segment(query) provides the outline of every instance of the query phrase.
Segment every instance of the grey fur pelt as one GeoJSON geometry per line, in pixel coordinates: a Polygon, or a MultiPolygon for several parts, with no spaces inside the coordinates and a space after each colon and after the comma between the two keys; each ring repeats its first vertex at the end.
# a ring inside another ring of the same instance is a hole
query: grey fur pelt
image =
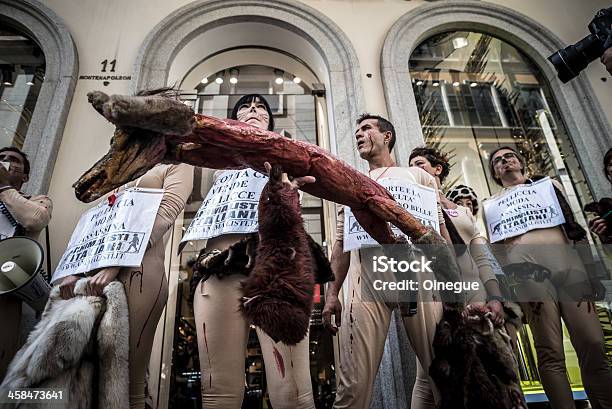
{"type": "MultiPolygon", "coordinates": [[[[3,394],[8,390],[19,388],[59,388],[69,392],[63,406],[67,409],[88,409],[94,407],[108,409],[129,408],[129,339],[128,304],[122,283],[113,280],[104,290],[105,297],[85,296],[85,287],[88,277],[78,281],[75,287],[76,298],[64,300],[60,297],[58,286],[53,289],[40,321],[30,334],[26,343],[19,351],[9,366],[7,374],[0,388],[3,394]],[[97,405],[94,384],[96,370],[98,379],[97,390],[97,405]]],[[[27,409],[58,408],[57,401],[47,404],[30,404],[24,405],[0,404],[1,408],[16,408],[22,406],[27,409]]]]}

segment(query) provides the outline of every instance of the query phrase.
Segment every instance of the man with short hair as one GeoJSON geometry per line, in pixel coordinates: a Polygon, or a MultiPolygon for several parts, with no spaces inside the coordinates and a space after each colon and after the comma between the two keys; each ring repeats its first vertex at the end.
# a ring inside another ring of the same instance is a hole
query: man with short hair
{"type": "MultiPolygon", "coordinates": [[[[524,233],[511,235],[503,239],[503,246],[497,247],[504,250],[502,257],[509,264],[528,262],[542,266],[549,271],[549,277],[538,280],[534,278],[522,278],[513,287],[531,331],[537,358],[538,371],[543,387],[552,407],[562,409],[574,409],[575,405],[571,386],[568,380],[564,351],[565,336],[562,321],[565,325],[571,342],[577,354],[581,375],[586,393],[593,408],[612,409],[612,371],[607,361],[605,339],[592,299],[596,286],[589,278],[588,270],[583,264],[575,243],[584,239],[584,231],[580,234],[571,226],[576,224],[562,185],[551,179],[564,218],[564,223],[553,227],[541,227],[527,224],[527,218],[518,219],[524,233]]],[[[491,177],[503,189],[488,200],[501,198],[518,186],[538,182],[535,175],[529,175],[525,159],[514,147],[500,146],[490,153],[489,166],[491,177]]],[[[492,216],[485,207],[485,225],[492,216]]]]}
{"type": "Polygon", "coordinates": [[[26,154],[17,148],[13,147],[5,147],[0,149],[0,161],[3,165],[0,166],[0,200],[4,205],[16,223],[17,227],[15,234],[37,239],[41,231],[48,225],[51,218],[52,206],[51,200],[45,195],[27,196],[20,191],[25,183],[29,180],[30,164],[26,154]]]}
{"type": "MultiPolygon", "coordinates": [[[[52,210],[52,202],[47,196],[43,195],[28,196],[21,192],[23,185],[29,180],[30,164],[26,154],[16,147],[5,147],[0,149],[0,217],[6,218],[4,226],[15,226],[4,233],[4,237],[11,236],[26,236],[37,240],[40,233],[50,222],[52,210]]],[[[19,332],[21,317],[21,300],[9,295],[0,298],[0,313],[2,317],[3,325],[0,335],[0,380],[3,379],[6,369],[19,347],[19,332]]]]}
{"type": "MultiPolygon", "coordinates": [[[[383,255],[381,248],[368,248],[344,253],[344,209],[339,209],[337,237],[333,247],[331,263],[336,279],[328,285],[323,313],[324,325],[334,333],[338,333],[340,351],[338,377],[339,381],[334,408],[369,408],[374,382],[382,356],[389,326],[392,310],[385,302],[374,302],[365,295],[368,290],[367,277],[362,272],[362,263],[366,263],[376,255],[383,255]],[[337,296],[348,275],[348,300],[343,309],[337,296]],[[335,316],[335,328],[331,323],[331,315],[335,316]]],[[[437,199],[438,218],[443,236],[449,241],[439,201],[439,193],[434,178],[422,169],[415,167],[405,168],[396,166],[391,154],[396,137],[393,125],[384,118],[376,115],[364,114],[357,120],[356,141],[360,157],[368,161],[370,178],[376,181],[386,178],[399,179],[435,189],[437,199]]],[[[432,344],[436,324],[442,317],[442,302],[436,302],[431,292],[419,291],[416,315],[404,317],[403,322],[411,344],[423,367],[428,369],[433,357],[432,344]]],[[[435,401],[430,390],[415,385],[411,407],[415,409],[435,408],[435,401]]]]}

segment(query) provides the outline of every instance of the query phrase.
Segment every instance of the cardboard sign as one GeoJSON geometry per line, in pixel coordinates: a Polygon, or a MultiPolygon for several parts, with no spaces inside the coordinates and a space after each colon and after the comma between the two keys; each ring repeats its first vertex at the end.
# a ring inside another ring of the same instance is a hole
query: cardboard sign
{"type": "Polygon", "coordinates": [[[519,185],[510,189],[498,198],[485,200],[483,204],[486,218],[489,237],[492,243],[501,241],[505,239],[521,235],[531,230],[554,227],[566,223],[557,198],[551,178],[547,177],[534,183],[519,185]]]}
{"type": "MultiPolygon", "coordinates": [[[[439,232],[439,219],[436,192],[434,189],[427,187],[401,179],[395,178],[385,178],[378,181],[378,183],[386,188],[400,205],[423,224],[434,229],[439,232]]],[[[344,250],[345,252],[365,247],[377,247],[379,245],[359,224],[349,207],[345,207],[344,216],[344,250]]],[[[394,234],[405,236],[397,227],[391,226],[394,234]]]]}
{"type": "Polygon", "coordinates": [[[268,180],[267,176],[252,169],[245,169],[241,170],[231,170],[221,173],[214,183],[185,233],[181,242],[193,240],[202,240],[230,233],[252,233],[258,231],[258,206],[261,193],[268,180]]]}
{"type": "Polygon", "coordinates": [[[140,265],[144,256],[159,207],[164,193],[163,189],[131,188],[116,194],[116,199],[111,207],[108,201],[103,201],[99,204],[82,215],[71,237],[69,244],[52,277],[52,282],[69,275],[84,273],[97,269],[110,266],[131,267],[136,267],[140,265]]]}

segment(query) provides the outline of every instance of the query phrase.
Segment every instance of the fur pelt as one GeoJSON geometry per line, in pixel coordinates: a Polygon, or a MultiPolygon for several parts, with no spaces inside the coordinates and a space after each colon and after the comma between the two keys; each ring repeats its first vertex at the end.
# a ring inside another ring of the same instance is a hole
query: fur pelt
{"type": "MultiPolygon", "coordinates": [[[[123,284],[115,280],[104,288],[104,297],[86,296],[85,287],[89,277],[77,281],[74,291],[77,297],[64,301],[60,296],[58,287],[53,288],[41,319],[29,336],[26,343],[18,352],[9,367],[0,391],[13,390],[17,388],[55,388],[69,392],[63,403],[66,409],[86,409],[94,407],[109,409],[127,408],[129,404],[128,380],[129,376],[129,329],[128,306],[123,284]]],[[[48,404],[28,404],[27,408],[53,408],[57,403],[50,400],[48,404]]],[[[1,407],[21,407],[18,405],[8,404],[1,407]]]]}
{"type": "Polygon", "coordinates": [[[243,295],[241,308],[246,317],[265,332],[276,342],[281,341],[288,345],[295,345],[307,336],[312,309],[314,283],[313,258],[309,248],[308,236],[304,228],[300,212],[298,189],[293,188],[280,166],[274,165],[270,172],[270,178],[261,195],[258,209],[259,215],[259,234],[260,238],[257,250],[256,262],[252,272],[242,283],[243,295]]]}
{"type": "MultiPolygon", "coordinates": [[[[441,321],[437,326],[433,344],[435,358],[430,366],[429,373],[440,391],[442,398],[440,409],[527,409],[518,378],[516,358],[512,350],[509,337],[502,328],[494,328],[485,308],[476,307],[472,309],[469,316],[465,316],[461,309],[446,309],[441,321]]],[[[520,325],[520,309],[516,304],[508,303],[511,310],[506,311],[506,318],[516,326],[520,325]]]]}

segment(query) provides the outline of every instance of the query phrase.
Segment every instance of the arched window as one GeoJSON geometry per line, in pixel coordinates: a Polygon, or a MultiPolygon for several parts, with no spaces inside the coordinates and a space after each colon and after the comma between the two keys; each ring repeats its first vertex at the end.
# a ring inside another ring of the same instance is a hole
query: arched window
{"type": "Polygon", "coordinates": [[[26,34],[5,25],[0,31],[0,147],[9,146],[14,146],[22,149],[24,144],[29,127],[32,121],[32,117],[44,78],[45,72],[45,57],[41,49],[35,41],[26,34]]]}
{"type": "MultiPolygon", "coordinates": [[[[310,87],[302,79],[299,73],[292,73],[278,67],[259,65],[242,65],[222,69],[213,73],[204,73],[192,92],[184,90],[181,98],[199,113],[219,117],[229,117],[233,107],[237,100],[244,95],[255,93],[263,95],[270,105],[274,114],[275,131],[292,138],[317,144],[317,139],[315,98],[310,87]]],[[[192,84],[184,83],[183,88],[192,84]]]]}
{"type": "MultiPolygon", "coordinates": [[[[536,65],[521,51],[508,43],[486,33],[466,31],[449,31],[428,38],[417,46],[410,56],[409,65],[413,88],[425,142],[449,154],[452,167],[443,190],[461,183],[473,187],[480,198],[486,198],[502,189],[492,181],[488,164],[490,153],[499,146],[508,145],[520,151],[526,159],[529,173],[533,175],[548,175],[561,181],[578,222],[586,228],[586,217],[581,208],[593,199],[572,143],[553,97],[553,91],[536,65]]],[[[519,369],[528,401],[535,399],[542,392],[535,362],[535,354],[530,333],[526,329],[521,331],[520,342],[519,369]]],[[[566,350],[568,375],[574,391],[580,391],[582,384],[575,353],[568,344],[566,350]]],[[[578,399],[582,392],[574,392],[578,399]]]]}
{"type": "MultiPolygon", "coordinates": [[[[323,89],[312,72],[303,63],[280,52],[270,50],[255,49],[255,54],[265,53],[268,61],[277,65],[264,65],[255,63],[247,56],[251,47],[236,54],[231,51],[207,58],[189,71],[178,86],[181,90],[181,99],[198,113],[223,118],[230,117],[234,105],[243,95],[257,93],[265,97],[271,108],[275,125],[275,132],[287,137],[316,144],[325,144],[328,138],[325,134],[325,95],[315,89],[323,89]],[[226,65],[231,61],[250,61],[242,65],[226,65]]],[[[189,288],[192,272],[190,266],[207,243],[203,240],[186,242],[179,259],[179,268],[175,316],[171,321],[175,328],[173,344],[168,405],[169,409],[189,405],[201,406],[200,382],[201,378],[195,338],[195,322],[193,308],[188,301],[189,288]]],[[[315,289],[315,301],[309,334],[313,383],[323,385],[315,391],[315,401],[319,403],[330,397],[323,387],[334,382],[332,337],[323,329],[321,315],[323,304],[323,290],[318,285],[315,289]]],[[[268,396],[262,352],[254,327],[250,327],[246,354],[245,389],[245,405],[261,406],[268,396]]],[[[325,215],[330,213],[319,198],[303,192],[301,200],[301,210],[306,230],[318,243],[326,245],[325,215]]],[[[185,209],[181,227],[184,233],[192,221],[211,187],[214,171],[196,167],[194,175],[194,189],[185,209]]],[[[182,238],[180,234],[173,237],[178,242],[182,238]]],[[[170,281],[174,286],[172,273],[170,281]]]]}
{"type": "Polygon", "coordinates": [[[508,145],[516,148],[525,156],[530,174],[548,175],[559,179],[563,184],[579,222],[586,227],[586,219],[581,209],[593,199],[573,146],[557,109],[550,89],[537,67],[518,49],[499,39],[484,33],[460,31],[451,31],[434,36],[422,42],[413,52],[410,58],[410,72],[425,141],[450,153],[452,168],[444,188],[460,184],[471,185],[482,199],[488,197],[500,190],[489,175],[488,162],[489,153],[500,145],[508,145]]]}

